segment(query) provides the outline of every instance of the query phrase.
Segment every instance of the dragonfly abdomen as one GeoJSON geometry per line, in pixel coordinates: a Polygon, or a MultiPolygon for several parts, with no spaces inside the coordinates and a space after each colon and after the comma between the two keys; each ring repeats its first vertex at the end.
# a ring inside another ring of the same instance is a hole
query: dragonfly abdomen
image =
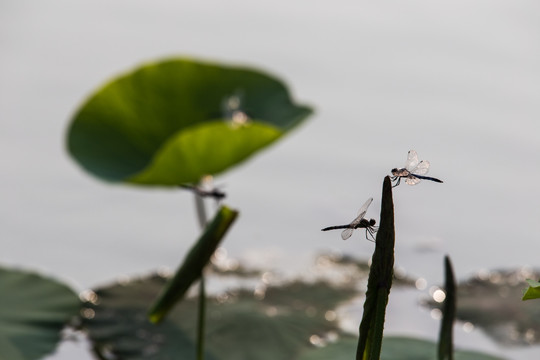
{"type": "Polygon", "coordinates": [[[339,225],[337,226],[332,226],[321,229],[321,231],[335,230],[338,229],[345,229],[350,228],[350,225],[339,225]]]}
{"type": "Polygon", "coordinates": [[[412,174],[413,176],[418,178],[420,179],[429,180],[440,183],[443,183],[443,181],[439,179],[433,177],[429,177],[420,175],[412,174]]]}

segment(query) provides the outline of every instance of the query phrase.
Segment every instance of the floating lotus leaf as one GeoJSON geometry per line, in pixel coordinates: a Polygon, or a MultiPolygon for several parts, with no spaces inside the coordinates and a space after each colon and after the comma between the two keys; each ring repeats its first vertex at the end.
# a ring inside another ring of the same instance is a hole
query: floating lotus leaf
{"type": "MultiPolygon", "coordinates": [[[[400,337],[384,337],[380,360],[437,360],[437,344],[433,341],[412,338],[400,337]]],[[[304,353],[298,360],[349,360],[353,358],[356,353],[357,339],[350,337],[344,337],[337,342],[330,344],[324,348],[304,353]]],[[[457,350],[454,354],[454,360],[504,360],[502,358],[474,351],[469,351],[457,350]]]]}
{"type": "MultiPolygon", "coordinates": [[[[457,291],[457,319],[471,323],[475,326],[482,328],[485,333],[501,345],[517,345],[540,344],[540,337],[536,334],[540,334],[540,307],[537,301],[521,301],[526,284],[525,278],[539,278],[540,272],[535,273],[527,269],[511,271],[492,271],[488,273],[483,273],[459,285],[457,291]]],[[[441,307],[438,303],[431,301],[427,304],[432,307],[441,307]]]]}
{"type": "Polygon", "coordinates": [[[220,65],[184,59],[172,59],[145,65],[113,80],[91,95],[75,114],[68,131],[67,146],[70,154],[84,169],[103,180],[150,185],[174,185],[197,182],[205,175],[218,174],[241,162],[279,138],[302,121],[313,111],[308,107],[293,104],[286,86],[273,76],[247,68],[220,65]]]}
{"type": "MultiPolygon", "coordinates": [[[[357,293],[352,290],[332,286],[324,282],[307,283],[295,282],[278,287],[270,287],[255,293],[251,290],[235,290],[207,300],[206,359],[221,360],[227,359],[242,360],[259,360],[294,359],[304,351],[315,348],[309,341],[313,335],[323,338],[329,334],[338,333],[338,323],[325,318],[326,311],[334,309],[341,302],[349,299],[357,293]]],[[[113,354],[114,358],[127,360],[138,359],[163,359],[194,358],[197,308],[197,300],[188,298],[179,303],[160,324],[154,325],[147,320],[148,308],[167,281],[157,275],[123,284],[119,284],[97,290],[91,300],[85,303],[83,326],[87,331],[98,354],[113,354]]]]}
{"type": "Polygon", "coordinates": [[[69,320],[77,314],[80,307],[80,302],[77,295],[66,286],[58,282],[33,273],[16,270],[11,270],[0,268],[0,359],[13,360],[23,360],[40,359],[45,355],[54,351],[60,338],[60,332],[69,320]]]}

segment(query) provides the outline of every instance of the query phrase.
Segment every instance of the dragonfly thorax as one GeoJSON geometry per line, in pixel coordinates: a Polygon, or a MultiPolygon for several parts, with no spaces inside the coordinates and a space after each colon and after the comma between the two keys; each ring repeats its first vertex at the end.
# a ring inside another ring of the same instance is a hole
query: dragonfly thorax
{"type": "Polygon", "coordinates": [[[410,173],[406,168],[396,169],[398,168],[393,168],[391,171],[393,176],[406,177],[410,175],[410,173]]]}
{"type": "Polygon", "coordinates": [[[358,224],[355,224],[353,228],[367,228],[375,225],[376,223],[375,219],[371,219],[369,220],[365,218],[362,218],[358,224]]]}
{"type": "Polygon", "coordinates": [[[395,187],[399,185],[402,178],[409,185],[414,185],[418,184],[422,180],[428,180],[440,183],[444,182],[436,178],[426,176],[429,170],[430,164],[428,161],[419,161],[416,151],[410,150],[408,154],[407,161],[403,168],[393,168],[391,171],[393,177],[391,179],[394,183],[392,187],[395,187]]]}

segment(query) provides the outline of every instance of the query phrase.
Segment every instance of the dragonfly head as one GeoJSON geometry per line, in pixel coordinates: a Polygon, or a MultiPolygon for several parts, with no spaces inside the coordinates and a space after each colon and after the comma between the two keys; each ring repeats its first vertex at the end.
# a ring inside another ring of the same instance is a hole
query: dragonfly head
{"type": "Polygon", "coordinates": [[[374,226],[376,224],[376,220],[372,218],[372,219],[369,220],[369,224],[370,226],[374,226]]]}
{"type": "Polygon", "coordinates": [[[397,168],[393,168],[391,171],[392,175],[397,176],[398,170],[397,168]]]}

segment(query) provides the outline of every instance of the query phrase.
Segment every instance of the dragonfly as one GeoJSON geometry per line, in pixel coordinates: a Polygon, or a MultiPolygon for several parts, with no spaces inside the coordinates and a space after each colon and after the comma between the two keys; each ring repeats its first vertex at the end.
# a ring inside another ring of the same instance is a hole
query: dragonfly
{"type": "Polygon", "coordinates": [[[393,188],[399,185],[402,178],[404,178],[406,183],[409,185],[414,185],[418,184],[422,180],[428,180],[440,183],[443,183],[443,181],[439,179],[432,177],[424,176],[428,173],[430,165],[429,161],[424,160],[420,161],[418,159],[418,155],[415,150],[410,150],[408,153],[407,161],[404,168],[395,168],[391,170],[392,175],[393,175],[391,179],[394,183],[393,188]]]}
{"type": "Polygon", "coordinates": [[[370,241],[374,241],[375,240],[374,236],[377,230],[376,223],[375,219],[369,219],[364,218],[368,208],[372,202],[374,198],[369,198],[362,206],[359,211],[357,216],[350,224],[344,225],[340,225],[327,227],[322,229],[322,231],[334,230],[339,229],[344,229],[341,235],[342,239],[346,240],[351,237],[354,229],[362,228],[366,228],[366,239],[370,241]],[[367,237],[369,233],[371,239],[367,237]]]}
{"type": "Polygon", "coordinates": [[[213,198],[218,202],[226,197],[226,194],[222,191],[216,188],[210,189],[211,190],[206,190],[198,186],[182,184],[183,185],[178,185],[182,188],[190,190],[202,197],[209,197],[213,198]]]}

